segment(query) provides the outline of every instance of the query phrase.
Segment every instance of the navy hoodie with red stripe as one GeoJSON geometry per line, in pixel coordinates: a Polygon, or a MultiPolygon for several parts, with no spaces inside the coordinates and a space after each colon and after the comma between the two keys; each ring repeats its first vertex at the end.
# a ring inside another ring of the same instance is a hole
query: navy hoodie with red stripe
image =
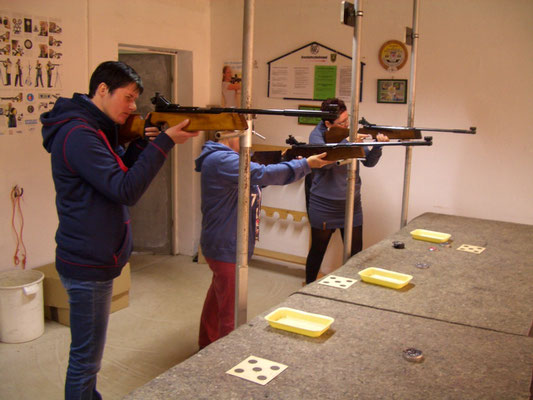
{"type": "Polygon", "coordinates": [[[128,260],[132,250],[132,239],[128,207],[134,205],[142,195],[163,164],[174,143],[167,134],[161,134],[152,142],[141,140],[131,143],[126,151],[118,143],[118,126],[85,95],[75,93],[72,99],[59,98],[52,110],[41,115],[43,142],[44,147],[51,155],[52,173],[56,191],[56,202],[59,224],[56,234],[56,268],[61,275],[80,280],[105,281],[117,277],[128,260]]]}

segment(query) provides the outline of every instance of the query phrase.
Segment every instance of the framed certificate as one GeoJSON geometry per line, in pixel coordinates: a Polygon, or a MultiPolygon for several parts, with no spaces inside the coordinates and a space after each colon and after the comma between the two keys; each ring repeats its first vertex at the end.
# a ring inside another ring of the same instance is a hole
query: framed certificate
{"type": "Polygon", "coordinates": [[[407,101],[407,80],[401,79],[379,79],[377,89],[377,103],[390,103],[405,104],[407,101]]]}

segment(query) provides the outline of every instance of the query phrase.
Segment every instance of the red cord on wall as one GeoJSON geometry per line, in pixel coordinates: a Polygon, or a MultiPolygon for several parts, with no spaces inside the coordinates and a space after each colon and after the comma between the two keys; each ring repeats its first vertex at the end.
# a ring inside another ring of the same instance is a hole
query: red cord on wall
{"type": "Polygon", "coordinates": [[[12,227],[15,234],[17,242],[14,257],[14,263],[17,267],[20,263],[23,269],[25,269],[27,259],[26,258],[26,248],[23,241],[23,234],[24,220],[22,212],[20,203],[23,196],[23,188],[19,188],[18,186],[14,186],[11,192],[11,196],[13,208],[12,215],[12,227]],[[19,216],[18,220],[19,220],[20,231],[17,230],[16,221],[16,215],[18,211],[19,216]]]}

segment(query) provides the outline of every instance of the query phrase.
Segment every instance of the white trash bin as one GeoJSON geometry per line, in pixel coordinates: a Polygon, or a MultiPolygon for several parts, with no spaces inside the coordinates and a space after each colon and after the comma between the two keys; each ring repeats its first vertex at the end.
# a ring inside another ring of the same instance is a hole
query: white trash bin
{"type": "Polygon", "coordinates": [[[41,336],[44,332],[43,282],[44,276],[42,272],[35,270],[17,270],[11,271],[0,272],[0,341],[7,343],[20,343],[33,340],[41,336]]]}

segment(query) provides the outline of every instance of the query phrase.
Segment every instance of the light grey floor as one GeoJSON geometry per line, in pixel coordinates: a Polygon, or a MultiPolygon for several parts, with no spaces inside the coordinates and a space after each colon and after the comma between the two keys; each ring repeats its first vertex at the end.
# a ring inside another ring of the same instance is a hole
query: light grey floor
{"type": "MultiPolygon", "coordinates": [[[[98,377],[98,387],[105,400],[118,399],[197,352],[197,338],[200,314],[206,292],[211,280],[211,272],[206,264],[194,263],[189,256],[160,256],[137,254],[130,260],[132,273],[129,307],[111,314],[102,368],[98,377]]],[[[54,400],[63,398],[63,388],[68,359],[68,349],[70,342],[70,329],[58,323],[46,320],[44,335],[30,342],[19,344],[0,343],[0,399],[27,399],[54,400]]],[[[301,288],[305,279],[303,270],[290,268],[258,260],[251,260],[249,267],[248,319],[273,307],[301,288]]]]}

